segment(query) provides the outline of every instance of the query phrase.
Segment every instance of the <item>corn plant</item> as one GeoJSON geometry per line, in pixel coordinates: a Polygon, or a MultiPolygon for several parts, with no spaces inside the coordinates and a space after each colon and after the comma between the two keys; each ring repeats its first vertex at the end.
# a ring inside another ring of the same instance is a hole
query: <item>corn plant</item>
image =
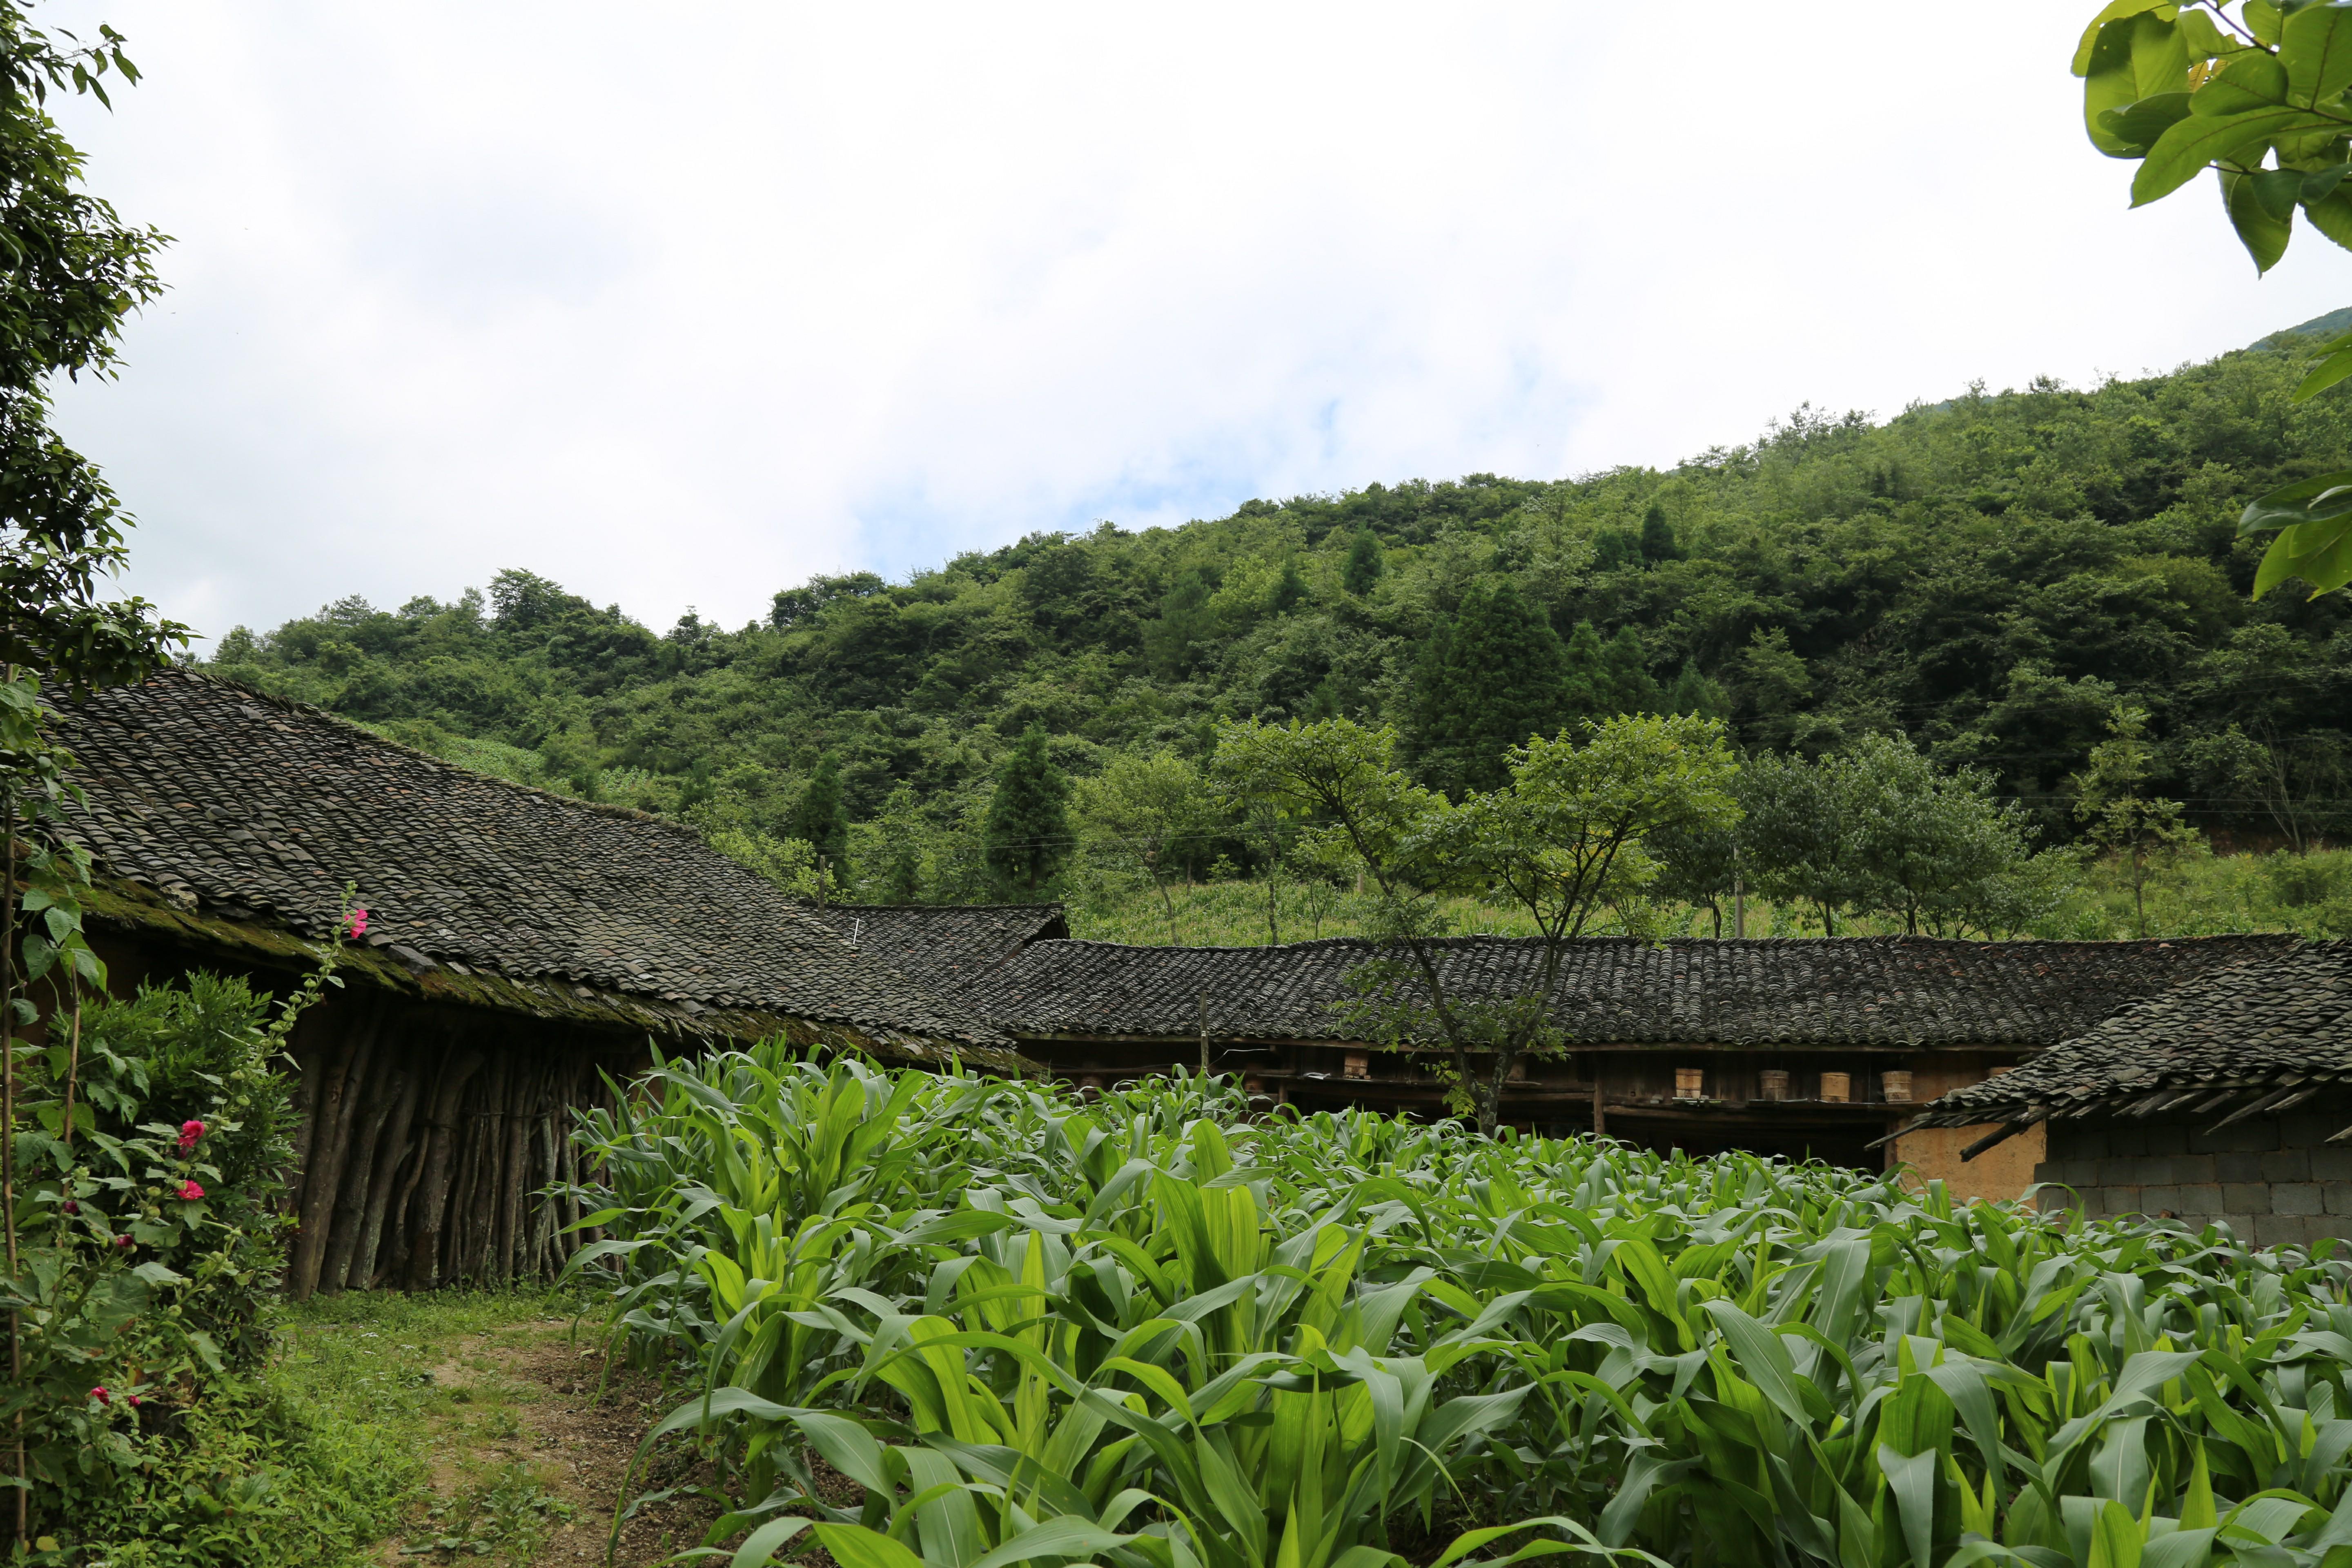
{"type": "Polygon", "coordinates": [[[1958,1568],[1998,1559],[2047,1568],[2352,1564],[2352,1268],[2291,1250],[2252,1252],[2218,1228],[2197,1236],[1949,1199],[1890,1177],[1735,1154],[1693,1162],[1586,1140],[1496,1139],[1359,1112],[1254,1119],[1230,1083],[1190,1078],[1126,1086],[1089,1102],[1048,1086],[796,1058],[781,1044],[657,1068],[578,1132],[603,1182],[588,1220],[609,1233],[577,1266],[612,1289],[614,1331],[629,1352],[697,1388],[661,1429],[700,1432],[723,1460],[732,1509],[700,1549],[748,1568],[814,1539],[846,1568],[1006,1568],[1016,1562],[1101,1562],[1125,1568],[1367,1568],[1564,1552],[1667,1563],[1958,1568]]]}

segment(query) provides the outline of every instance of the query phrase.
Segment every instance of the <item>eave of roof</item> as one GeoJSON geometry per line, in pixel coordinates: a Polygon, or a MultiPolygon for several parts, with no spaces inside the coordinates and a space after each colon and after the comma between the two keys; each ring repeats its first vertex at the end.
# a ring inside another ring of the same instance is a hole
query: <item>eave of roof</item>
{"type": "MultiPolygon", "coordinates": [[[[393,944],[344,942],[336,958],[337,973],[415,1001],[468,1006],[613,1032],[640,1032],[697,1046],[723,1046],[781,1036],[798,1045],[863,1050],[883,1058],[936,1065],[955,1061],[1013,1076],[1038,1075],[1045,1068],[1015,1049],[938,1038],[867,1026],[819,1022],[766,1010],[677,1003],[597,987],[558,977],[520,977],[431,961],[423,969],[396,956],[393,944]]],[[[92,925],[273,967],[309,969],[327,958],[326,944],[263,921],[184,908],[151,888],[121,878],[100,877],[87,892],[84,902],[92,925]]]]}
{"type": "Polygon", "coordinates": [[[2335,1088],[2352,1088],[2352,942],[2313,942],[2229,964],[2175,990],[2136,1004],[2013,1072],[1955,1089],[1933,1101],[1902,1131],[1994,1125],[1994,1131],[1962,1152],[1965,1159],[2042,1121],[2120,1115],[2140,1118],[2172,1113],[2219,1117],[2215,1129],[2252,1115],[2285,1111],[2335,1088]]]}

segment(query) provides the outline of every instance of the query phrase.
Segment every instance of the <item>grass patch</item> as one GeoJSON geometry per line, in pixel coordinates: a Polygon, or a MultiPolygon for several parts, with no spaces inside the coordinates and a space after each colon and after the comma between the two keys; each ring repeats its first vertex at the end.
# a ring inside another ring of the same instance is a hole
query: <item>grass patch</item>
{"type": "Polygon", "coordinates": [[[79,1521],[87,1543],[35,1558],[79,1568],[341,1568],[388,1561],[529,1563],[581,1510],[562,1489],[567,1475],[533,1430],[533,1408],[550,1391],[528,1373],[552,1353],[566,1357],[575,1300],[546,1291],[421,1295],[358,1293],[279,1309],[272,1358],[257,1378],[224,1381],[143,1447],[142,1466],[103,1513],[79,1521]]]}
{"type": "Polygon", "coordinates": [[[370,1435],[400,1457],[401,1507],[380,1525],[375,1540],[399,1532],[404,1559],[426,1563],[480,1559],[520,1564],[530,1561],[551,1531],[574,1516],[575,1507],[557,1495],[551,1462],[529,1451],[526,1411],[545,1391],[510,1370],[514,1353],[568,1338],[576,1302],[559,1292],[516,1291],[490,1293],[352,1293],[289,1309],[273,1374],[319,1426],[370,1435]]]}

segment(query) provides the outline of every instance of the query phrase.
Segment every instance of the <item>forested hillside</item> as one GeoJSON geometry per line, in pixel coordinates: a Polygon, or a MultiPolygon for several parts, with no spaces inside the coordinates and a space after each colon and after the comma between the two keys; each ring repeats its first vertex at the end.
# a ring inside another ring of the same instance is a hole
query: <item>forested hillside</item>
{"type": "MultiPolygon", "coordinates": [[[[539,783],[781,838],[825,756],[834,758],[866,896],[984,897],[1000,890],[978,850],[999,760],[1030,727],[1042,727],[1059,768],[1080,779],[1138,748],[1201,755],[1218,717],[1348,715],[1397,723],[1423,777],[1450,789],[1489,781],[1503,741],[1588,715],[1660,708],[1721,713],[1744,748],[1823,753],[1872,731],[1904,731],[1941,762],[1987,767],[2056,842],[2074,834],[2070,785],[2122,699],[2147,709],[2158,791],[2186,803],[2192,821],[2240,842],[2307,844],[2344,825],[2352,638],[2341,595],[2313,602],[2293,585],[2253,605],[2245,594],[2261,548],[2232,533],[2243,500],[2280,482],[2352,461],[2345,388],[2298,405],[2294,356],[2267,348],[2083,392],[2049,384],[1916,405],[1883,424],[1801,409],[1751,444],[1710,450],[1669,471],[1630,468],[1560,483],[1477,476],[1264,502],[1178,529],[1038,535],[891,584],[862,573],[781,590],[766,621],[731,630],[688,616],[660,633],[521,570],[452,597],[379,609],[357,595],[263,635],[239,628],[220,640],[213,669],[360,719],[421,747],[539,783]]],[[[1240,832],[1187,846],[1187,861],[1251,861],[1240,832]]]]}

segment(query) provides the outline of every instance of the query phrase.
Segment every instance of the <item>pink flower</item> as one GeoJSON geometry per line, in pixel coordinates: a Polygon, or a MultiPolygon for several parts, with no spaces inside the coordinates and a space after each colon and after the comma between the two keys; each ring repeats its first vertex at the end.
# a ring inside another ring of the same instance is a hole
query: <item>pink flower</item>
{"type": "Polygon", "coordinates": [[[349,917],[348,925],[349,935],[354,938],[364,936],[368,922],[368,911],[364,906],[355,907],[349,917]]]}
{"type": "Polygon", "coordinates": [[[182,1181],[177,1189],[177,1194],[182,1201],[193,1202],[202,1198],[205,1194],[205,1189],[197,1183],[192,1179],[182,1181]]]}
{"type": "Polygon", "coordinates": [[[79,1212],[78,1201],[70,1199],[66,1199],[61,1205],[63,1213],[68,1215],[76,1215],[79,1212]]]}
{"type": "Polygon", "coordinates": [[[142,1403],[141,1396],[134,1394],[127,1396],[127,1403],[133,1408],[142,1408],[142,1403]]]}
{"type": "Polygon", "coordinates": [[[92,1387],[89,1395],[102,1406],[110,1405],[111,1400],[108,1389],[102,1385],[92,1387]]]}
{"type": "Polygon", "coordinates": [[[200,1120],[191,1120],[184,1122],[179,1133],[178,1145],[179,1152],[184,1155],[190,1151],[206,1131],[206,1124],[200,1120]]]}
{"type": "Polygon", "coordinates": [[[133,1239],[130,1235],[117,1235],[113,1245],[120,1250],[129,1250],[133,1245],[133,1239]]]}

